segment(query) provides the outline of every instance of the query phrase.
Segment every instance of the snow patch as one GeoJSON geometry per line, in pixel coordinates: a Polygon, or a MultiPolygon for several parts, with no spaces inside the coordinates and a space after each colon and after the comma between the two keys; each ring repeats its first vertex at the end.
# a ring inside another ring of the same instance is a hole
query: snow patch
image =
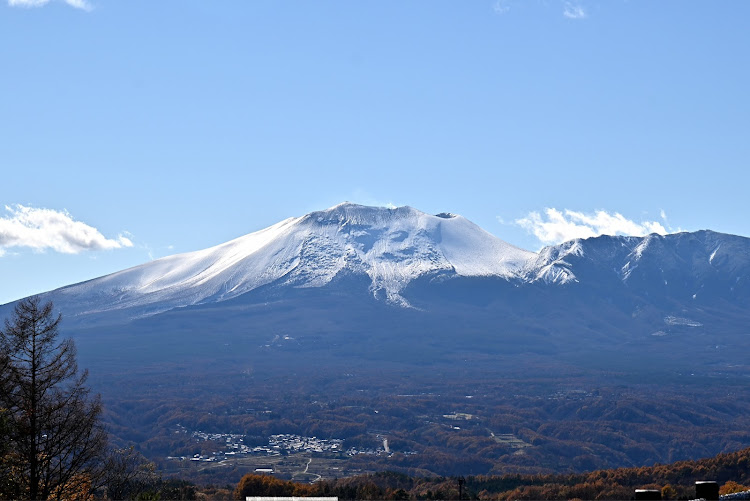
{"type": "Polygon", "coordinates": [[[699,322],[686,318],[682,317],[670,316],[666,316],[664,319],[665,324],[673,326],[677,326],[700,327],[704,325],[699,322]]]}
{"type": "Polygon", "coordinates": [[[711,263],[712,264],[715,257],[718,251],[721,247],[721,244],[719,244],[714,250],[711,254],[709,258],[709,263],[711,263]]]}
{"type": "Polygon", "coordinates": [[[644,237],[640,243],[636,247],[633,251],[632,254],[637,260],[641,259],[643,254],[648,247],[651,241],[652,237],[653,236],[649,235],[644,237]]]}

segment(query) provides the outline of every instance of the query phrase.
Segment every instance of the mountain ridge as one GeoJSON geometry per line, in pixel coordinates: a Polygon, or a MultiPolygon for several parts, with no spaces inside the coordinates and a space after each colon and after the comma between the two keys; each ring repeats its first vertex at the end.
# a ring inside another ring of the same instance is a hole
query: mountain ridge
{"type": "Polygon", "coordinates": [[[175,308],[220,302],[271,287],[283,290],[327,287],[338,276],[354,275],[367,277],[370,296],[396,306],[412,306],[404,293],[414,281],[476,277],[496,278],[517,288],[531,285],[618,289],[618,294],[634,295],[648,302],[650,297],[672,296],[701,301],[704,297],[745,298],[750,295],[750,239],[706,230],[665,235],[629,236],[602,236],[573,240],[541,249],[538,253],[523,250],[495,237],[462,216],[445,212],[433,216],[408,206],[393,208],[371,207],[344,202],[328,209],[285,219],[271,226],[206,249],[166,257],[88,281],[63,287],[43,294],[60,306],[68,318],[115,317],[120,321],[152,315],[175,308]]]}

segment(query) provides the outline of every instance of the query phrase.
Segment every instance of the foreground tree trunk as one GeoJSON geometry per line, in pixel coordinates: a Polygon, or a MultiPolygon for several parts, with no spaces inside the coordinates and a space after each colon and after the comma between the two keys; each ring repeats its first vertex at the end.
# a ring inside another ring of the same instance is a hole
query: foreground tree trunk
{"type": "Polygon", "coordinates": [[[42,304],[38,297],[32,297],[18,303],[11,319],[6,319],[4,328],[0,333],[2,375],[0,375],[0,405],[9,421],[8,434],[8,446],[17,460],[16,478],[12,478],[18,494],[31,500],[70,497],[82,484],[91,483],[96,473],[96,464],[105,450],[107,437],[99,422],[101,407],[98,396],[91,398],[86,386],[87,372],[78,375],[75,347],[71,339],[58,341],[58,327],[62,317],[53,314],[52,303],[42,304]]]}

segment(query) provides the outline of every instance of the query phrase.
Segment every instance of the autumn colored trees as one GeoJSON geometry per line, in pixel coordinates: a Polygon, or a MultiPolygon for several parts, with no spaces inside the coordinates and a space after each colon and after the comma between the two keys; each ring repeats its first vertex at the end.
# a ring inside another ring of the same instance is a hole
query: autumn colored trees
{"type": "MultiPolygon", "coordinates": [[[[699,480],[716,480],[721,486],[721,494],[750,490],[745,484],[750,480],[750,448],[707,459],[644,467],[601,470],[585,473],[565,475],[530,475],[470,476],[465,479],[463,499],[500,500],[631,499],[636,488],[660,489],[663,499],[691,499],[695,497],[695,482],[699,480]]],[[[393,472],[381,472],[340,479],[319,481],[314,484],[301,484],[265,475],[249,474],[244,476],[235,490],[235,499],[243,499],[247,496],[337,496],[341,499],[414,499],[418,500],[441,499],[459,499],[458,477],[415,477],[393,472]]]]}

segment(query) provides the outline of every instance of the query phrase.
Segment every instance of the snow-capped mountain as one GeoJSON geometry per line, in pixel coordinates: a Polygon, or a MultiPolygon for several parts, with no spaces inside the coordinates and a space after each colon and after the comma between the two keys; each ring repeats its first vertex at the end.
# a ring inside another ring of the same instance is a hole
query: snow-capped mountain
{"type": "MultiPolygon", "coordinates": [[[[397,307],[412,307],[425,311],[451,307],[457,300],[492,306],[493,315],[519,315],[526,310],[531,315],[558,308],[553,318],[595,315],[591,301],[605,300],[629,319],[656,308],[653,318],[684,317],[686,310],[699,309],[723,300],[724,307],[742,310],[750,299],[750,239],[707,231],[641,237],[607,236],[574,240],[543,249],[538,253],[522,250],[495,237],[461,216],[448,213],[430,215],[410,207],[384,208],[343,203],[326,210],[292,218],[209,249],[167,257],[103,277],[45,293],[63,313],[68,324],[121,323],[180,308],[225,304],[236,298],[255,303],[292,297],[306,291],[317,294],[335,292],[397,307]]],[[[334,316],[341,314],[334,303],[326,306],[334,316]]],[[[0,307],[0,315],[11,306],[0,307]]]]}
{"type": "Polygon", "coordinates": [[[347,273],[369,276],[371,294],[393,303],[406,305],[401,292],[412,280],[426,275],[443,274],[454,276],[493,276],[508,279],[520,278],[535,254],[507,244],[461,216],[445,213],[431,216],[410,207],[380,208],[344,203],[332,208],[285,220],[267,228],[205,250],[170,256],[87,282],[59,289],[53,293],[55,302],[65,306],[68,315],[82,315],[113,310],[138,310],[135,315],[155,313],[177,307],[227,300],[270,284],[299,288],[322,287],[339,275],[347,273]]]}

